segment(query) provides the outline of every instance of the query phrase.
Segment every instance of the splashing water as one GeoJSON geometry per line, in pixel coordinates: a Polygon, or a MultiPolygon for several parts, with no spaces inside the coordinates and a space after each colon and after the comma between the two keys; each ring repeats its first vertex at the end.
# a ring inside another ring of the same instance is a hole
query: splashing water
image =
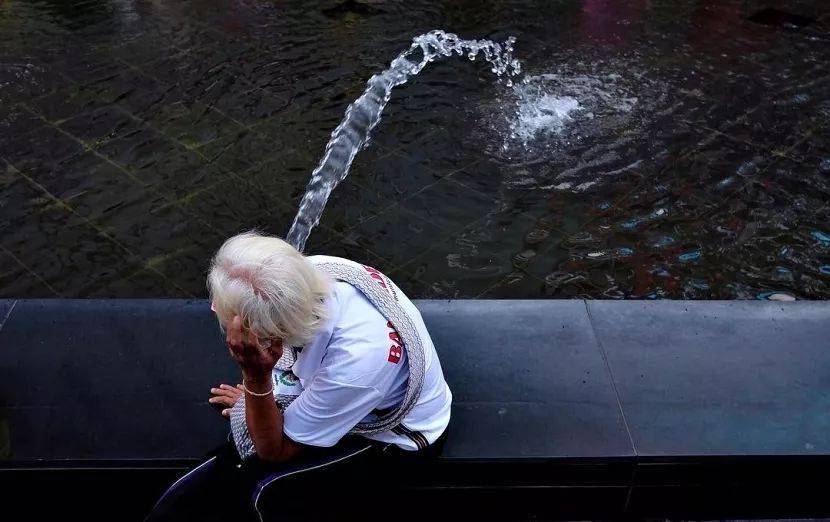
{"type": "Polygon", "coordinates": [[[331,192],[347,175],[355,155],[366,143],[372,130],[380,120],[381,114],[391,95],[392,89],[407,82],[410,77],[418,74],[429,63],[440,57],[447,57],[454,54],[465,55],[473,61],[480,53],[491,66],[491,71],[499,77],[507,74],[507,86],[512,87],[512,78],[521,72],[520,62],[513,57],[513,46],[516,38],[510,37],[502,44],[486,40],[464,40],[453,34],[438,29],[414,38],[411,46],[396,57],[385,71],[370,78],[364,93],[349,106],[342,121],[333,132],[322,159],[313,173],[286,240],[302,252],[312,229],[318,224],[331,192]]]}
{"type": "Polygon", "coordinates": [[[579,102],[573,96],[556,96],[543,91],[534,85],[523,84],[517,87],[516,115],[509,121],[509,134],[503,145],[504,150],[508,148],[510,141],[520,141],[525,148],[529,147],[529,143],[536,138],[558,133],[572,120],[572,113],[580,108],[579,102]]]}
{"type": "MultiPolygon", "coordinates": [[[[478,125],[471,138],[481,143],[481,148],[490,158],[503,165],[525,168],[539,166],[541,176],[523,176],[524,180],[535,179],[535,186],[554,186],[549,175],[557,171],[565,173],[581,161],[592,159],[581,155],[586,149],[608,143],[609,155],[614,154],[630,140],[631,129],[642,127],[663,103],[665,86],[653,85],[628,62],[594,62],[558,63],[554,72],[536,74],[526,73],[519,83],[477,106],[478,125]],[[643,101],[639,96],[643,90],[655,94],[643,101]],[[619,146],[612,144],[612,140],[621,140],[619,146]],[[622,75],[615,71],[627,71],[622,75]]],[[[619,170],[639,159],[618,154],[619,159],[610,162],[608,171],[619,170]]],[[[568,185],[575,187],[594,180],[582,179],[568,185]]],[[[507,176],[507,184],[515,183],[507,176]]]]}

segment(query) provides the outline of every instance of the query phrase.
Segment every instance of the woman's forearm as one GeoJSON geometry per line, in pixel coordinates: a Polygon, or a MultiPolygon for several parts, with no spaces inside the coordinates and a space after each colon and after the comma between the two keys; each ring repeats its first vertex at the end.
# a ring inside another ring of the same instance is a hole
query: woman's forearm
{"type": "MultiPolygon", "coordinates": [[[[247,427],[257,454],[261,460],[275,462],[283,460],[284,449],[283,422],[283,417],[277,406],[272,394],[260,397],[246,392],[245,397],[245,411],[247,427]]],[[[245,387],[253,393],[265,393],[272,387],[271,373],[265,374],[250,374],[243,371],[243,379],[245,387]]]]}

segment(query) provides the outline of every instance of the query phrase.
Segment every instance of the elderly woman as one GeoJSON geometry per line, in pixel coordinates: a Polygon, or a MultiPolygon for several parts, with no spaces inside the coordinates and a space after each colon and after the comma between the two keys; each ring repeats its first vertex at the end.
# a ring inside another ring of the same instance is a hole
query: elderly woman
{"type": "Polygon", "coordinates": [[[269,495],[263,495],[278,485],[314,474],[313,481],[324,481],[326,465],[337,463],[338,469],[349,463],[356,469],[366,468],[366,461],[392,455],[435,455],[439,449],[450,418],[451,393],[445,381],[434,346],[417,309],[393,282],[375,269],[348,260],[326,256],[306,257],[282,240],[250,232],[227,239],[214,257],[207,281],[213,309],[224,332],[230,356],[240,365],[242,383],[235,386],[224,384],[212,389],[211,403],[220,406],[222,414],[231,419],[231,443],[176,483],[161,498],[147,520],[241,520],[258,515],[262,520],[269,495]]]}

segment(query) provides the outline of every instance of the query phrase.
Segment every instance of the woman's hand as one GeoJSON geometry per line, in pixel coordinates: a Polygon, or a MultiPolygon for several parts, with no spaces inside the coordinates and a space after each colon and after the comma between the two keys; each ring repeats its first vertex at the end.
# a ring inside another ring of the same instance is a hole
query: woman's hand
{"type": "Polygon", "coordinates": [[[243,330],[241,317],[235,316],[227,328],[226,340],[231,356],[240,365],[245,382],[256,383],[270,382],[272,370],[282,355],[283,347],[281,340],[259,340],[252,332],[243,330]]]}
{"type": "Polygon", "coordinates": [[[218,388],[211,388],[211,394],[213,395],[208,401],[209,403],[221,406],[223,407],[221,414],[225,417],[229,418],[230,410],[237,402],[244,392],[242,384],[235,385],[237,387],[225,384],[220,384],[218,388]]]}

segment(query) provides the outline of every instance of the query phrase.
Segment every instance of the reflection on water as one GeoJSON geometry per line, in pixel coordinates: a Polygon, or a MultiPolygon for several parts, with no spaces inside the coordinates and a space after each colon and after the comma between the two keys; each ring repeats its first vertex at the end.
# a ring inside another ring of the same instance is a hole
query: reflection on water
{"type": "Polygon", "coordinates": [[[824,2],[777,2],[777,8],[809,19],[795,27],[782,17],[747,19],[767,3],[744,0],[671,2],[626,1],[386,2],[132,2],[92,0],[77,2],[0,2],[0,293],[5,296],[203,296],[206,260],[228,234],[254,227],[284,235],[308,180],[347,104],[361,94],[367,77],[383,68],[416,35],[436,27],[500,41],[513,34],[529,83],[495,87],[478,63],[436,63],[393,95],[367,149],[357,156],[349,178],[337,188],[307,250],[351,257],[383,269],[414,295],[429,297],[826,298],[830,295],[830,10],[824,2]]]}

